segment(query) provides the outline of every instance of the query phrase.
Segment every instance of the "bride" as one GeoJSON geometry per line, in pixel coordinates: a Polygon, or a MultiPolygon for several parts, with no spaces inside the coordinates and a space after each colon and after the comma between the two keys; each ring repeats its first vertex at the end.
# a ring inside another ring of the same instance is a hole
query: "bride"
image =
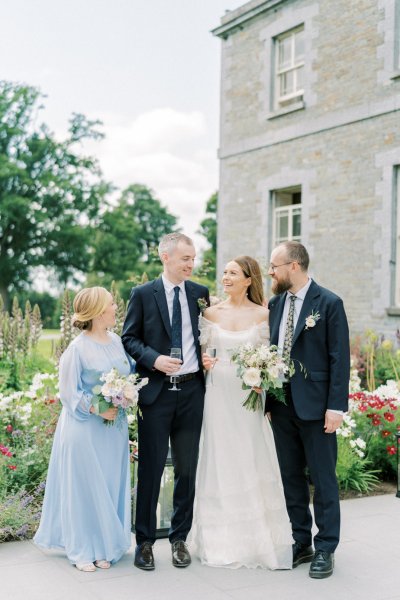
{"type": "Polygon", "coordinates": [[[229,262],[224,271],[222,282],[228,299],[206,310],[200,322],[201,335],[200,340],[204,351],[211,347],[216,348],[216,359],[212,359],[207,353],[203,353],[203,366],[208,371],[200,454],[197,475],[193,525],[190,536],[191,550],[208,566],[238,568],[244,566],[250,568],[288,569],[292,567],[292,538],[290,522],[286,510],[284,496],[271,427],[261,411],[251,413],[241,405],[249,392],[241,389],[241,381],[236,375],[236,368],[230,361],[231,351],[247,341],[256,344],[268,342],[268,311],[263,305],[262,277],[258,263],[250,257],[242,256],[229,262]]]}

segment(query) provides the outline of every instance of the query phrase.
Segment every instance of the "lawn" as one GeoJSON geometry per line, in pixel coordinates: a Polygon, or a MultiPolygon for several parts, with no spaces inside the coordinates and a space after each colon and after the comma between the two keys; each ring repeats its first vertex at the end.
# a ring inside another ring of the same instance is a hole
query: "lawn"
{"type": "Polygon", "coordinates": [[[60,336],[60,331],[57,329],[43,329],[41,336],[38,343],[37,349],[40,355],[48,359],[52,357],[53,353],[53,347],[55,343],[60,336]]]}

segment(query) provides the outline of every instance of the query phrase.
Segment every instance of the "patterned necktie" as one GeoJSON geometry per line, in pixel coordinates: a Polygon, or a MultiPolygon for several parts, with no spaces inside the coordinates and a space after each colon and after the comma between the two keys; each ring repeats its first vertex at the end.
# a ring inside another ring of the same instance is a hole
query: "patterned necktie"
{"type": "Polygon", "coordinates": [[[286,325],[282,356],[285,359],[289,359],[291,351],[294,331],[294,316],[295,300],[298,298],[292,294],[289,299],[290,299],[290,303],[286,325]]]}
{"type": "Polygon", "coordinates": [[[173,310],[172,314],[171,333],[171,347],[176,348],[182,348],[182,320],[181,307],[179,297],[179,293],[180,289],[177,285],[174,289],[173,310]]]}

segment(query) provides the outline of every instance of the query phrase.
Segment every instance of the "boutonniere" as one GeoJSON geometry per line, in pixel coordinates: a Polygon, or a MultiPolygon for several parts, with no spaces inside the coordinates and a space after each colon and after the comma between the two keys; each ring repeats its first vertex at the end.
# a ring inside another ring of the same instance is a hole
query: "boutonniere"
{"type": "Polygon", "coordinates": [[[204,297],[200,298],[197,301],[198,306],[201,313],[202,315],[208,306],[208,304],[206,298],[202,298],[204,297]]]}
{"type": "Polygon", "coordinates": [[[305,330],[307,330],[313,328],[320,319],[320,314],[317,310],[316,312],[312,311],[310,315],[305,319],[305,330]]]}

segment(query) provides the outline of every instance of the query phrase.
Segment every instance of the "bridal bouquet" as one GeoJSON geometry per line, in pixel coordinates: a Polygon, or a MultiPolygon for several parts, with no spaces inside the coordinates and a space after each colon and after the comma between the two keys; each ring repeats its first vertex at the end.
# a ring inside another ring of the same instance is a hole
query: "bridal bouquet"
{"type": "Polygon", "coordinates": [[[255,411],[262,407],[261,395],[251,388],[257,387],[270,392],[280,401],[285,402],[282,386],[284,381],[293,375],[295,371],[293,361],[284,360],[278,352],[277,346],[261,345],[255,348],[251,343],[247,343],[234,350],[231,359],[237,366],[237,374],[242,380],[242,389],[252,389],[243,404],[248,410],[255,411]]]}
{"type": "Polygon", "coordinates": [[[128,408],[136,408],[138,400],[138,393],[141,388],[148,384],[148,378],[139,379],[139,375],[136,373],[125,376],[120,374],[117,369],[113,368],[107,373],[105,373],[100,377],[100,381],[104,382],[103,385],[97,385],[92,390],[95,395],[92,400],[92,404],[95,409],[95,414],[100,414],[106,411],[111,406],[118,407],[118,413],[115,420],[104,420],[104,424],[111,425],[115,423],[120,426],[128,408]]]}

